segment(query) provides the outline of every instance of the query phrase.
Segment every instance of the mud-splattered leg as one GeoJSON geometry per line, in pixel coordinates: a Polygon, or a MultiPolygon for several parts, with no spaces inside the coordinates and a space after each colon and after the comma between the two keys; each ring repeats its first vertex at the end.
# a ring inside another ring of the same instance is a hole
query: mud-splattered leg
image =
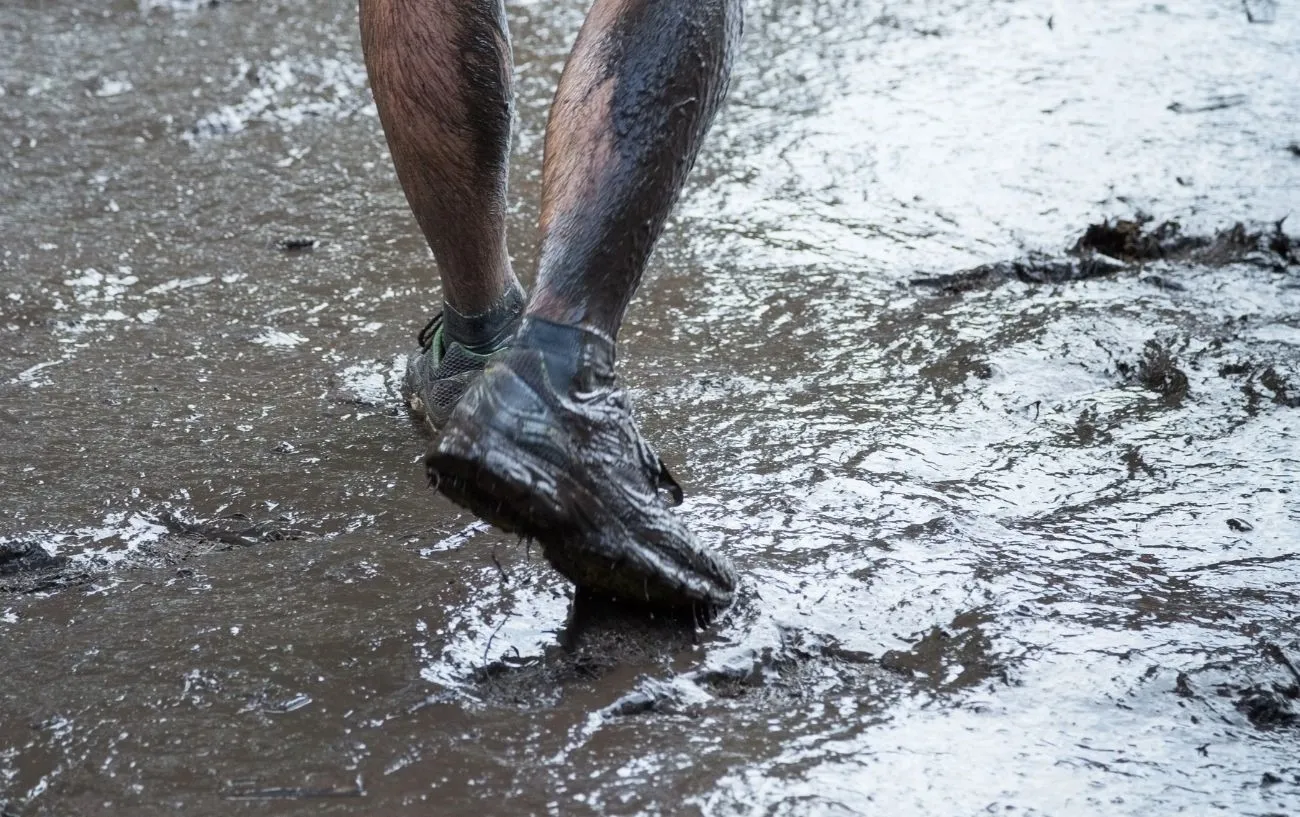
{"type": "Polygon", "coordinates": [[[360,0],[362,45],[371,85],[397,174],[413,212],[437,260],[445,301],[464,316],[486,312],[517,284],[509,262],[505,240],[506,189],[511,113],[511,53],[502,0],[360,0]]]}
{"type": "Polygon", "coordinates": [[[596,0],[581,30],[560,82],[547,127],[541,224],[543,241],[537,286],[527,313],[562,324],[578,325],[615,337],[655,242],[693,164],[703,138],[726,91],[733,47],[740,35],[741,0],[596,0]]]}
{"type": "Polygon", "coordinates": [[[653,246],[682,187],[726,87],[731,52],[740,29],[739,0],[595,0],[563,74],[547,130],[542,216],[543,242],[537,287],[510,350],[467,390],[424,460],[429,477],[444,495],[500,527],[537,540],[550,563],[579,587],[605,597],[702,614],[731,603],[738,575],[726,556],[700,543],[667,504],[682,502],[682,489],[638,429],[614,371],[616,334],[653,246]]]}

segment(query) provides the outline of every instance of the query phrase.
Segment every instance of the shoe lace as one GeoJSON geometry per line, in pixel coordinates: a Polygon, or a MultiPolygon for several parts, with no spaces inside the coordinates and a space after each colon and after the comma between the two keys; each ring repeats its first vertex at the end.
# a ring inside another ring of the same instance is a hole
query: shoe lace
{"type": "Polygon", "coordinates": [[[648,445],[644,440],[638,440],[638,452],[644,468],[656,491],[667,490],[672,500],[671,504],[676,507],[683,502],[684,492],[680,485],[670,472],[655,450],[648,445]]]}
{"type": "MultiPolygon", "coordinates": [[[[647,442],[634,420],[630,420],[633,443],[641,469],[656,492],[666,490],[671,497],[673,506],[681,505],[684,498],[683,490],[654,448],[647,442]]],[[[625,392],[620,389],[615,389],[608,394],[606,399],[630,417],[630,405],[625,392]]]]}
{"type": "Polygon", "coordinates": [[[432,317],[425,326],[417,335],[417,342],[422,351],[426,352],[430,350],[434,342],[437,333],[443,323],[443,313],[439,310],[432,317]]]}

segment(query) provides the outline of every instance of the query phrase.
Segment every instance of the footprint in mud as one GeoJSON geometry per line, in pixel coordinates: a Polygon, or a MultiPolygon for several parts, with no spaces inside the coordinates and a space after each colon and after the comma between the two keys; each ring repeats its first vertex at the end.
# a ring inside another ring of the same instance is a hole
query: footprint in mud
{"type": "Polygon", "coordinates": [[[599,688],[603,682],[621,685],[630,675],[671,671],[673,665],[697,652],[704,636],[697,623],[688,617],[668,617],[614,603],[580,592],[571,602],[565,623],[555,634],[556,640],[536,656],[514,660],[506,656],[475,669],[472,676],[475,691],[489,701],[518,704],[544,700],[561,694],[568,684],[589,684],[599,688]]]}
{"type": "Polygon", "coordinates": [[[581,685],[588,689],[609,685],[622,689],[639,674],[670,674],[676,666],[695,662],[708,635],[690,615],[675,617],[606,600],[582,591],[570,599],[568,586],[539,561],[512,567],[507,579],[503,573],[500,580],[509,588],[504,597],[478,599],[418,647],[425,659],[421,677],[457,697],[503,706],[543,707],[554,705],[570,686],[581,685]]]}
{"type": "MultiPolygon", "coordinates": [[[[525,709],[553,707],[570,695],[589,699],[594,714],[590,729],[609,719],[650,715],[697,717],[711,709],[760,704],[765,712],[834,692],[857,691],[866,706],[911,693],[954,694],[989,681],[1007,683],[1007,674],[983,628],[991,619],[977,611],[959,614],[945,627],[936,626],[920,634],[910,648],[877,654],[848,647],[831,635],[776,622],[762,612],[760,598],[744,590],[737,602],[706,630],[688,617],[668,618],[580,593],[570,602],[562,625],[547,632],[539,623],[557,611],[556,596],[547,603],[517,599],[524,607],[519,624],[532,634],[532,644],[514,645],[523,632],[501,637],[504,621],[496,622],[486,643],[481,644],[484,628],[459,643],[444,642],[440,656],[428,664],[421,676],[443,687],[440,699],[525,709]],[[480,661],[465,660],[476,650],[480,661]]],[[[482,620],[472,613],[465,620],[482,620]]]]}

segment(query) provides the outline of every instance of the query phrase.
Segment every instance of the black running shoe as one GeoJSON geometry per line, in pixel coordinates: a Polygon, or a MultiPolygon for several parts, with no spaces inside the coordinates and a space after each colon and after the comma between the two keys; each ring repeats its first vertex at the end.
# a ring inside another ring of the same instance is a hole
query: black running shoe
{"type": "Polygon", "coordinates": [[[667,505],[665,492],[674,505],[681,502],[682,490],[634,424],[625,392],[615,385],[613,341],[589,331],[529,317],[523,321],[510,350],[491,364],[460,400],[425,461],[430,480],[449,498],[502,529],[539,541],[550,564],[581,588],[656,607],[713,611],[730,604],[737,581],[728,559],[701,546],[667,505]]]}
{"type": "Polygon", "coordinates": [[[480,374],[489,362],[502,356],[509,346],[523,309],[523,292],[516,287],[509,290],[498,304],[482,315],[462,316],[448,305],[433,317],[417,337],[421,351],[409,356],[402,392],[413,420],[432,436],[441,428],[470,383],[480,374]]]}

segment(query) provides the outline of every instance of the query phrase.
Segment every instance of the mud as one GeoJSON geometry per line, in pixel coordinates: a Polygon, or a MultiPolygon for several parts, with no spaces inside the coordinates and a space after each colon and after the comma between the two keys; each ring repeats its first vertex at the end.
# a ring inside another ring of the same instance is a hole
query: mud
{"type": "MultiPolygon", "coordinates": [[[[424,446],[398,407],[396,378],[438,295],[431,261],[395,183],[364,81],[352,4],[167,0],[48,3],[18,0],[0,16],[0,771],[0,811],[10,814],[889,814],[1281,814],[1300,811],[1296,679],[1300,609],[1300,322],[1296,238],[1300,20],[1291,4],[1052,2],[752,2],[731,96],[631,311],[619,362],[643,428],[686,489],[685,518],[706,542],[730,553],[743,577],[737,603],[707,628],[576,598],[533,548],[488,529],[428,492],[419,463],[424,446]]],[[[516,269],[532,271],[545,111],[583,4],[510,2],[519,102],[509,222],[516,269]]]]}
{"type": "MultiPolygon", "coordinates": [[[[1058,284],[1142,270],[1147,262],[1163,261],[1180,265],[1213,266],[1248,263],[1281,272],[1300,268],[1300,244],[1283,229],[1285,218],[1265,229],[1252,230],[1240,222],[1209,236],[1186,235],[1177,221],[1164,221],[1151,228],[1152,217],[1140,214],[1134,220],[1120,219],[1089,225],[1063,258],[1038,255],[1027,258],[982,265],[969,270],[912,279],[913,285],[936,288],[945,293],[954,294],[1015,280],[1025,283],[1058,284]]],[[[1165,289],[1182,290],[1184,286],[1168,275],[1151,274],[1141,278],[1142,282],[1165,289]]]]}

